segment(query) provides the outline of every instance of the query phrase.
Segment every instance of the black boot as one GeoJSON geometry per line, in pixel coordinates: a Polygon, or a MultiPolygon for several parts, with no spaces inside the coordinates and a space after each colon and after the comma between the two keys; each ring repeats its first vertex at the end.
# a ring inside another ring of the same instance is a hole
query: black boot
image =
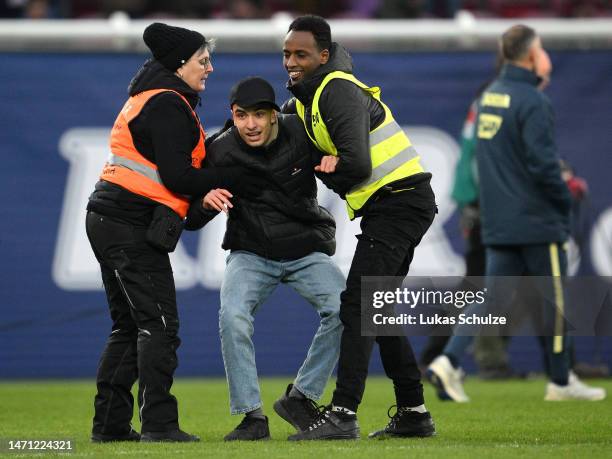
{"type": "Polygon", "coordinates": [[[264,418],[247,415],[236,428],[224,437],[224,441],[234,441],[239,440],[246,441],[267,440],[271,439],[268,422],[268,418],[264,416],[264,418]]]}
{"type": "Polygon", "coordinates": [[[159,432],[142,432],[140,442],[200,442],[200,437],[196,435],[189,434],[179,429],[176,430],[159,432]]]}
{"type": "Polygon", "coordinates": [[[360,432],[356,414],[348,414],[341,412],[331,411],[331,404],[320,414],[315,422],[302,431],[288,437],[289,441],[314,440],[351,440],[360,438],[360,432]]]}
{"type": "Polygon", "coordinates": [[[429,412],[421,413],[414,411],[410,411],[404,408],[398,408],[395,415],[391,416],[390,412],[395,406],[389,407],[388,414],[390,420],[387,426],[383,429],[369,434],[369,438],[376,438],[380,439],[392,437],[427,437],[435,435],[435,426],[433,421],[429,412]]]}
{"type": "Polygon", "coordinates": [[[274,402],[273,409],[280,417],[295,427],[299,431],[305,430],[316,421],[320,413],[321,409],[314,401],[304,396],[303,398],[293,397],[289,395],[294,384],[289,384],[284,395],[274,402]]]}
{"type": "Polygon", "coordinates": [[[120,442],[127,441],[127,442],[136,441],[140,441],[141,437],[139,433],[132,429],[128,433],[121,435],[108,435],[96,433],[92,433],[91,438],[92,443],[120,442]]]}

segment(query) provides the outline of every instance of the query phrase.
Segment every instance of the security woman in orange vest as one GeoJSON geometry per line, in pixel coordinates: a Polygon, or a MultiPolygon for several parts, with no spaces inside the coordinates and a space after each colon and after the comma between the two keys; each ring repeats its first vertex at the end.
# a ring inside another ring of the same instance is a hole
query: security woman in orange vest
{"type": "Polygon", "coordinates": [[[129,97],[115,121],[110,138],[110,153],[87,207],[86,229],[93,250],[100,265],[112,321],[112,329],[98,366],[92,441],[199,441],[198,437],[179,430],[177,400],[170,392],[177,363],[176,350],[181,342],[177,334],[179,326],[174,281],[168,253],[174,249],[190,204],[190,196],[201,196],[216,188],[226,188],[235,193],[252,193],[263,187],[261,180],[240,167],[200,169],[205,153],[205,134],[194,108],[213,68],[210,55],[211,42],[198,32],[154,22],[145,29],[143,38],[153,55],[136,74],[129,86],[129,97]],[[141,435],[132,429],[133,399],[130,388],[139,380],[138,402],[142,428],[141,435]]]}

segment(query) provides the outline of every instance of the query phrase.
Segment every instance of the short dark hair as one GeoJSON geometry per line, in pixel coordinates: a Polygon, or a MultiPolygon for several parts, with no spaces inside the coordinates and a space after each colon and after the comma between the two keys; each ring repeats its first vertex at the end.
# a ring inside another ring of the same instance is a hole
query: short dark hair
{"type": "Polygon", "coordinates": [[[502,53],[504,58],[510,61],[516,61],[526,56],[529,50],[529,49],[537,35],[534,29],[524,25],[514,25],[502,35],[501,44],[502,53]]]}
{"type": "Polygon", "coordinates": [[[329,25],[323,17],[315,15],[304,15],[296,18],[290,25],[287,32],[296,31],[304,31],[309,32],[313,35],[319,51],[322,51],[326,49],[330,49],[332,43],[331,36],[331,30],[329,25]]]}

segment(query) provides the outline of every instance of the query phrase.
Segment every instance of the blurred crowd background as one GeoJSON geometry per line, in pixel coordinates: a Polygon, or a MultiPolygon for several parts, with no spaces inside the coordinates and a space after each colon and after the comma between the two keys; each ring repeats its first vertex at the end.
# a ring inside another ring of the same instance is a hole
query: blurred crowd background
{"type": "Polygon", "coordinates": [[[133,18],[254,19],[266,19],[279,12],[288,12],[294,14],[313,13],[329,18],[363,18],[386,19],[415,18],[452,18],[460,10],[468,10],[477,17],[504,18],[542,17],[572,18],[579,17],[612,17],[612,0],[338,0],[332,1],[320,0],[174,0],[170,2],[165,0],[0,0],[0,18],[71,19],[105,18],[115,11],[124,11],[133,18]]]}

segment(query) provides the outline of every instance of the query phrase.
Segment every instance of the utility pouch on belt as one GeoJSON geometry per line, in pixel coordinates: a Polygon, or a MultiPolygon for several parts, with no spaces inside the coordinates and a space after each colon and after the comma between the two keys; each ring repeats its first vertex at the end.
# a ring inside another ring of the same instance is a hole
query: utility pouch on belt
{"type": "Polygon", "coordinates": [[[173,252],[177,244],[184,226],[184,222],[178,214],[168,207],[164,205],[160,205],[154,209],[152,220],[147,230],[145,237],[148,243],[157,248],[169,252],[173,252]]]}

